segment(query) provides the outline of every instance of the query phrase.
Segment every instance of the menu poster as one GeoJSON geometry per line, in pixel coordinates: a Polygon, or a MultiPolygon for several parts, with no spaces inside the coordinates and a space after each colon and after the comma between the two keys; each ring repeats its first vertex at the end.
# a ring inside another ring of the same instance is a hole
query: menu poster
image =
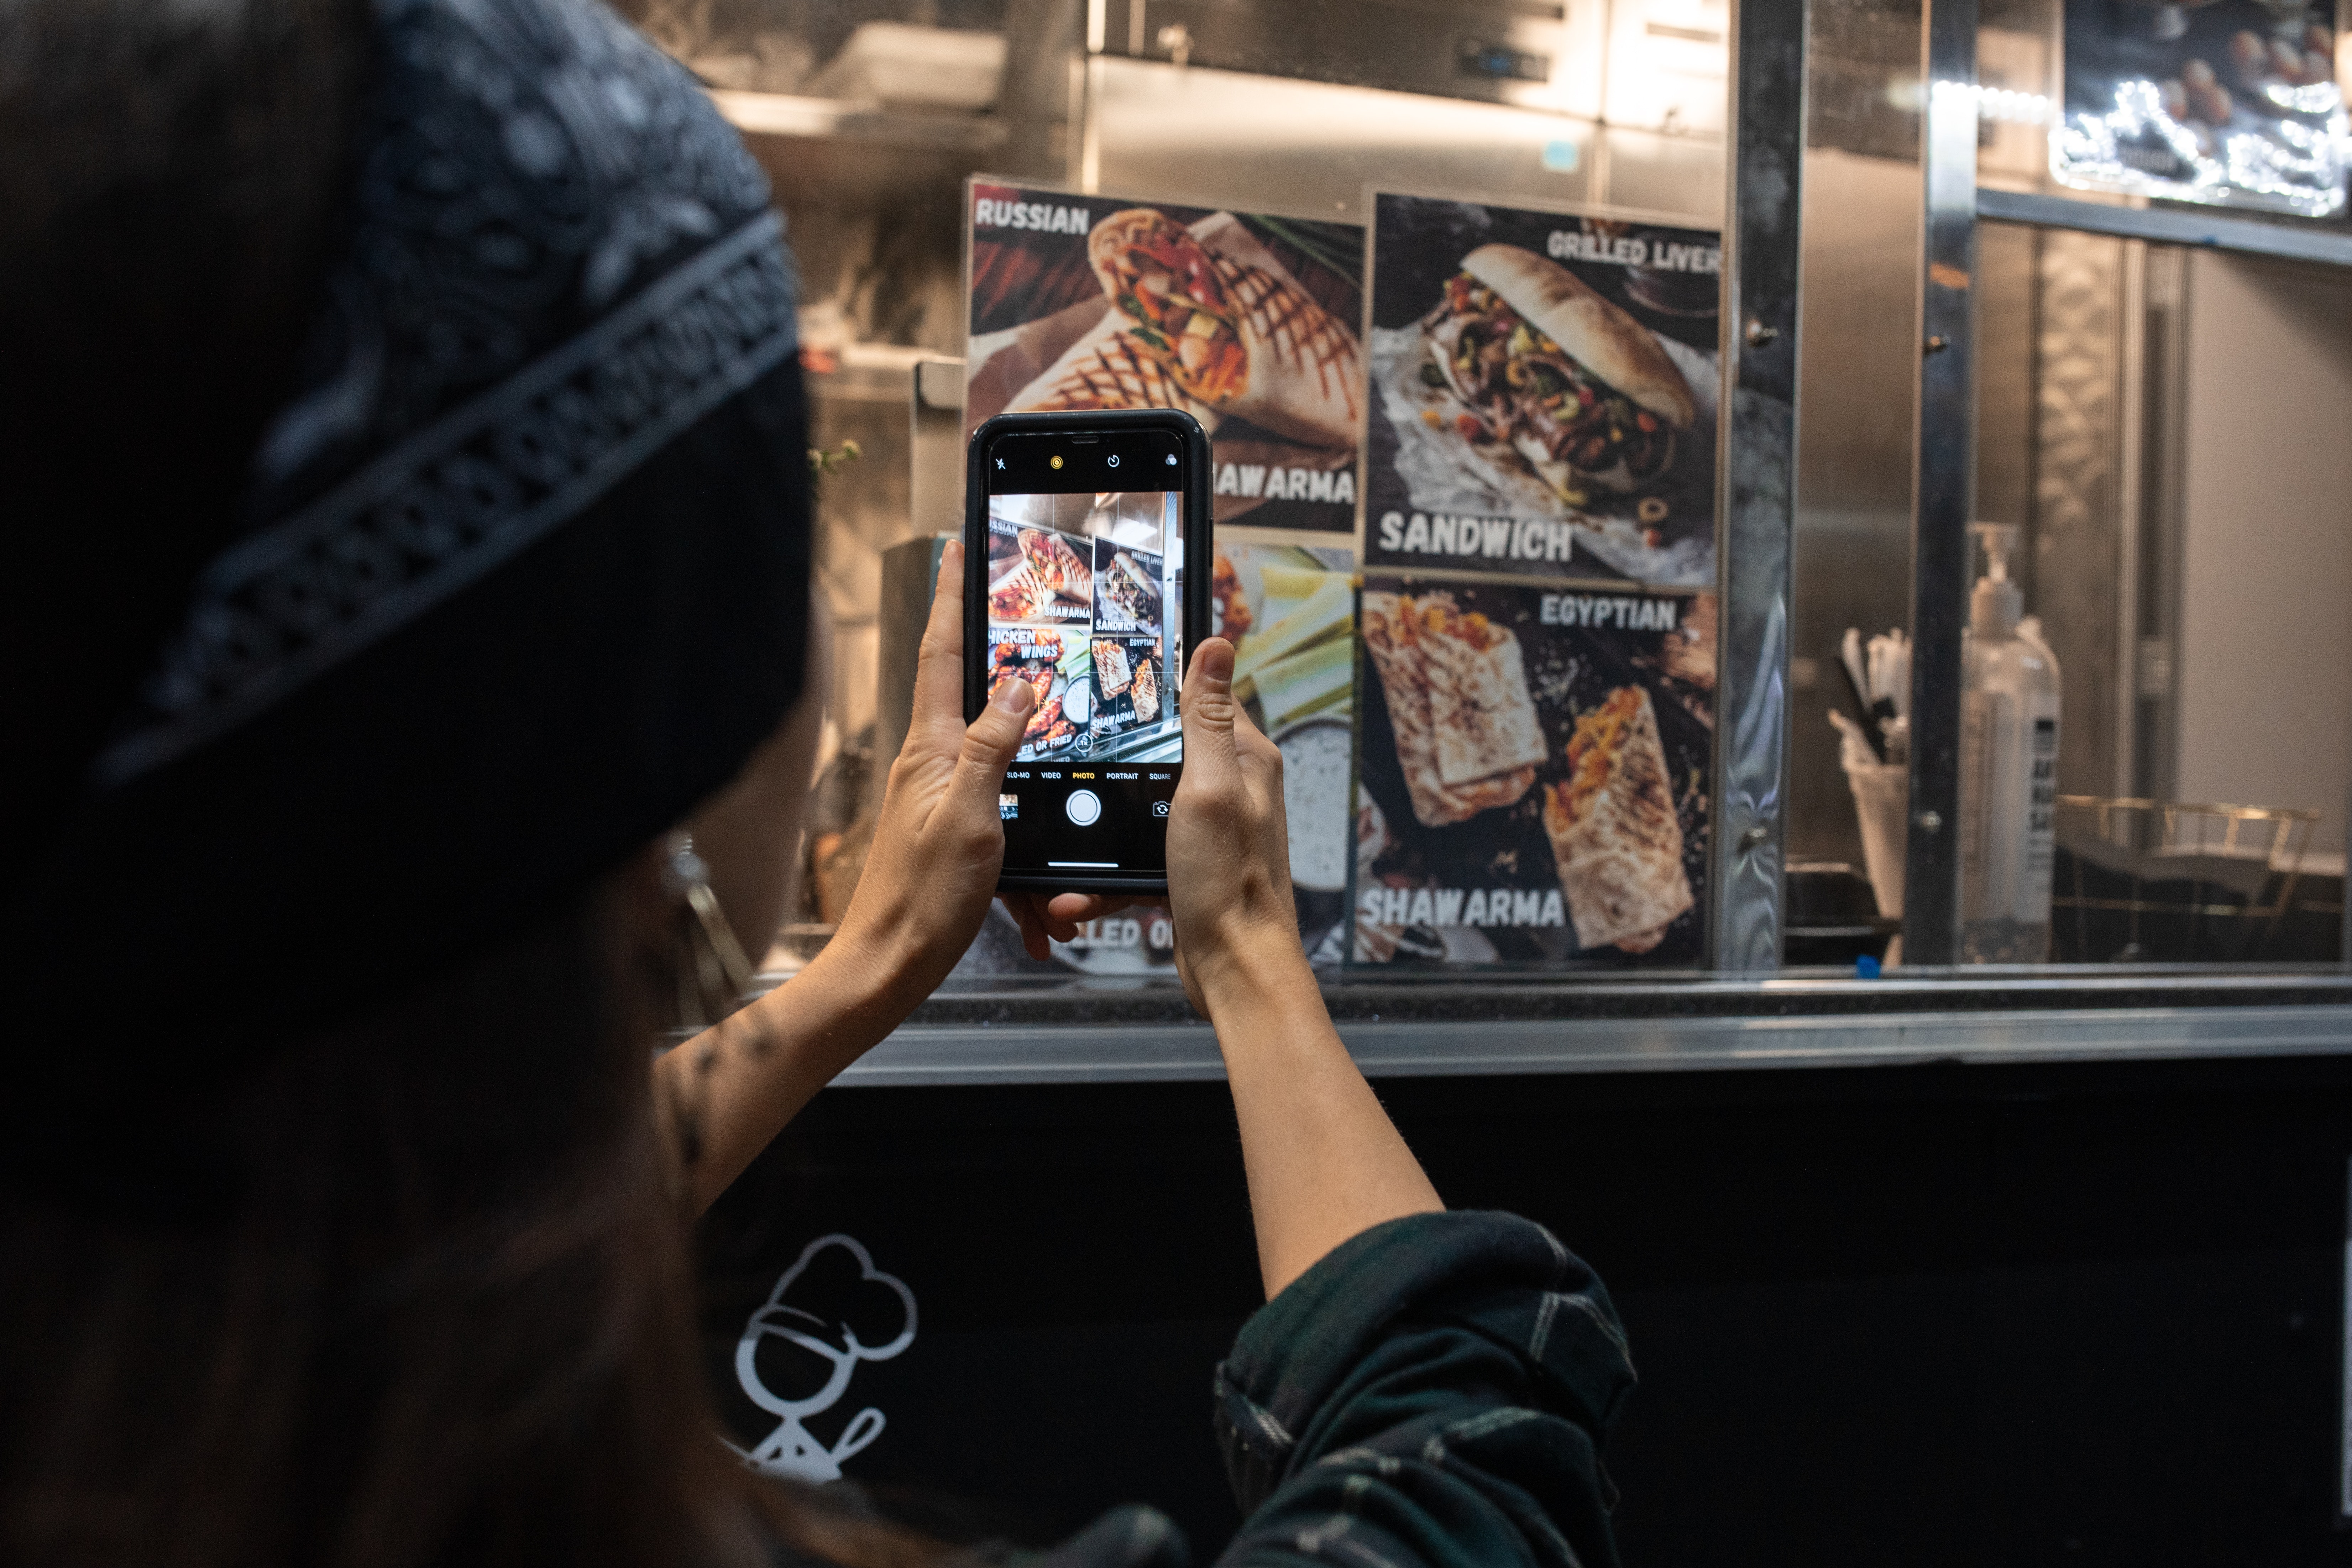
{"type": "Polygon", "coordinates": [[[2336,76],[2336,7],[2300,0],[2212,0],[2209,3],[2152,4],[2143,0],[2066,0],[2063,21],[2064,115],[2050,140],[2053,174],[2065,184],[2324,218],[2344,211],[2347,174],[2352,172],[2352,136],[2336,76]]]}
{"type": "Polygon", "coordinates": [[[1689,967],[1703,962],[1717,637],[1713,595],[1431,581],[1368,571],[1360,611],[1365,657],[1359,733],[1352,964],[1396,967],[1689,967]]]}
{"type": "Polygon", "coordinates": [[[1359,340],[1362,230],[1355,226],[972,181],[969,186],[970,341],[967,354],[966,433],[1000,412],[1175,407],[1189,411],[1213,437],[1214,521],[1269,528],[1353,532],[1365,378],[1359,340]]]}
{"type": "Polygon", "coordinates": [[[1371,382],[1364,477],[1366,563],[1559,578],[1618,578],[1666,586],[1710,588],[1716,580],[1716,424],[1721,251],[1719,230],[1668,226],[1573,209],[1538,210],[1381,193],[1373,197],[1369,356],[1371,382]]]}

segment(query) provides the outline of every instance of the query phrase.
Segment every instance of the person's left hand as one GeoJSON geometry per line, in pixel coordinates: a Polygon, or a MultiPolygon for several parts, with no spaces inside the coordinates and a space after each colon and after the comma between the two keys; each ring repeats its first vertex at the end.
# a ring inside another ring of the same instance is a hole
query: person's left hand
{"type": "Polygon", "coordinates": [[[1007,681],[969,727],[962,721],[964,692],[962,545],[952,542],[945,547],[930,616],[921,644],[910,727],[890,774],[868,856],[851,902],[827,952],[838,949],[879,971],[889,993],[908,1009],[934,990],[971,944],[993,897],[1005,847],[998,800],[1007,765],[1017,752],[1035,694],[1024,681],[1007,681]]]}

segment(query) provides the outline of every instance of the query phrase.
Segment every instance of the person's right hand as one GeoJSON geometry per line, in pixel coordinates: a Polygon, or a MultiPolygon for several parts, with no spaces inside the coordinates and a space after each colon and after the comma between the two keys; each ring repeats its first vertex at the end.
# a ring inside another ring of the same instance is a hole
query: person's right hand
{"type": "Polygon", "coordinates": [[[1181,695],[1184,766],[1171,808],[1167,840],[1169,905],[1175,927],[1177,967],[1194,1006],[1213,1019],[1239,986],[1315,985],[1300,944],[1290,880],[1280,751],[1255,727],[1233,694],[1234,647],[1224,638],[1210,638],[1193,651],[1181,695]]]}
{"type": "Polygon", "coordinates": [[[840,961],[851,958],[890,983],[888,988],[908,1010],[935,989],[976,936],[993,894],[1005,847],[998,803],[1006,769],[1020,745],[1035,695],[1024,681],[1004,681],[968,726],[963,720],[964,685],[962,544],[952,541],[944,549],[930,616],[922,641],[908,732],[888,777],[871,849],[847,911],[826,952],[840,961]]]}

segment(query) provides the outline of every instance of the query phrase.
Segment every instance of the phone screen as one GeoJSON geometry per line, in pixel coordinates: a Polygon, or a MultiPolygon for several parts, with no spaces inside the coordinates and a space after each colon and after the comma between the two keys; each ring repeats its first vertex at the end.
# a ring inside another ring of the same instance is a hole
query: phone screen
{"type": "Polygon", "coordinates": [[[1080,878],[1165,874],[1165,825],[1183,758],[1178,701],[1182,659],[1185,552],[1181,441],[1172,433],[1150,430],[1081,432],[1002,435],[982,456],[988,483],[986,575],[988,689],[992,695],[1011,680],[1029,682],[1037,696],[1021,747],[1007,773],[1000,799],[1009,874],[1080,878]]]}

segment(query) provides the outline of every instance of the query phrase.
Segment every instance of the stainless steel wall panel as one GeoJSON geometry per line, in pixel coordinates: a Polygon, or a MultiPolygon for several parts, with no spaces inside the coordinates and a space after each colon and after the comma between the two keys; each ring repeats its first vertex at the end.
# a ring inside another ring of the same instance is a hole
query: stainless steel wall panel
{"type": "MultiPolygon", "coordinates": [[[[1794,679],[1810,675],[1811,685],[1792,686],[1786,843],[1790,857],[1862,864],[1862,850],[1853,802],[1824,710],[1842,699],[1834,662],[1838,637],[1848,626],[1871,633],[1906,624],[1909,608],[1910,513],[1917,362],[1913,323],[1920,195],[1916,164],[1893,158],[1816,148],[1806,155],[1801,288],[1806,304],[1799,357],[1800,433],[1792,597],[1794,679]]],[[[1832,2],[1813,0],[1815,37],[1832,2]]]]}
{"type": "Polygon", "coordinates": [[[2106,237],[2052,231],[2042,235],[2038,247],[2032,494],[2028,608],[2039,616],[2062,673],[2063,705],[2058,780],[2061,793],[2104,795],[2116,791],[2118,708],[2128,710],[2129,668],[2120,662],[2121,623],[2127,599],[2123,569],[2128,529],[2123,501],[2124,443],[2121,418],[2126,340],[2123,312],[2125,244],[2106,237]]]}

